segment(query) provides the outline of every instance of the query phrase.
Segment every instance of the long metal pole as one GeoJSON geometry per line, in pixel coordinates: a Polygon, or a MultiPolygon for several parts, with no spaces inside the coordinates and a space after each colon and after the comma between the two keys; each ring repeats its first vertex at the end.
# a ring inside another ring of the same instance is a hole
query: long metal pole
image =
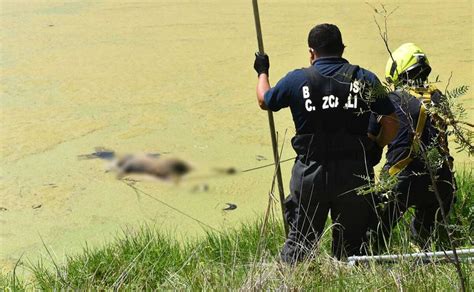
{"type": "MultiPolygon", "coordinates": [[[[368,256],[352,256],[347,259],[350,264],[354,264],[355,262],[378,261],[392,261],[396,260],[413,258],[426,259],[441,257],[450,257],[454,255],[453,251],[439,251],[437,252],[423,252],[407,254],[382,255],[368,256]]],[[[457,250],[457,254],[460,255],[474,256],[474,248],[469,248],[467,249],[463,249],[457,250]]]]}
{"type": "MultiPolygon", "coordinates": [[[[287,236],[289,231],[288,224],[285,219],[285,210],[284,201],[285,197],[282,178],[280,166],[278,147],[276,136],[274,120],[272,112],[268,109],[268,117],[271,136],[273,152],[275,164],[276,175],[279,193],[281,208],[283,216],[283,220],[285,229],[285,233],[287,236]]],[[[264,55],[264,50],[262,34],[259,13],[258,4],[257,0],[252,0],[253,4],[253,8],[258,45],[259,53],[264,55]]]]}

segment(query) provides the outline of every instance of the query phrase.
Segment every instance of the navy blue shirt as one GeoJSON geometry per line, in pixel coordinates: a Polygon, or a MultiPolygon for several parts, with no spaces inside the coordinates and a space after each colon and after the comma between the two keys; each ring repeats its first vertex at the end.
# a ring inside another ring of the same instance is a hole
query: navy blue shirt
{"type": "MultiPolygon", "coordinates": [[[[303,124],[305,116],[301,107],[296,106],[298,99],[303,99],[302,87],[309,85],[309,81],[303,69],[297,69],[289,73],[283,78],[272,88],[265,93],[264,100],[266,106],[269,110],[276,111],[286,107],[290,107],[297,132],[303,124]]],[[[341,69],[344,64],[349,62],[343,58],[337,57],[328,57],[324,58],[318,58],[313,65],[323,76],[332,76],[341,69]]],[[[385,96],[375,99],[371,104],[371,110],[380,115],[389,115],[395,111],[394,107],[389,99],[385,96]]],[[[365,83],[374,88],[382,85],[374,73],[360,67],[356,73],[355,78],[365,83]]]]}

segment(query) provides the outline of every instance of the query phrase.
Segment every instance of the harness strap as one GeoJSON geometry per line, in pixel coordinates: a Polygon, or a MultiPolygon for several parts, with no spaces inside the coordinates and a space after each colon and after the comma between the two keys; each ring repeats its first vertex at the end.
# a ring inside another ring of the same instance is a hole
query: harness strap
{"type": "Polygon", "coordinates": [[[340,82],[351,82],[354,78],[356,72],[359,68],[359,66],[350,64],[351,63],[345,63],[338,72],[330,76],[321,75],[314,65],[303,69],[307,77],[310,81],[312,86],[316,86],[320,80],[321,77],[326,78],[338,80],[340,82]]]}
{"type": "Polygon", "coordinates": [[[431,98],[432,94],[431,87],[427,90],[425,90],[422,92],[411,89],[409,91],[410,94],[416,97],[424,103],[431,103],[431,98]]]}
{"type": "Polygon", "coordinates": [[[420,141],[425,125],[427,118],[427,111],[425,106],[422,102],[420,106],[420,111],[412,143],[409,153],[405,158],[399,161],[389,168],[389,175],[396,175],[406,167],[413,161],[414,153],[418,153],[420,146],[420,141]]]}

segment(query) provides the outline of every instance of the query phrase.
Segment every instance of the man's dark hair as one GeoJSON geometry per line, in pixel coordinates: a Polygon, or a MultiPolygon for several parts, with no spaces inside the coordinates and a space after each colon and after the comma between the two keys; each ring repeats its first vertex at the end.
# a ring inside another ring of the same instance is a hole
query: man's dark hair
{"type": "Polygon", "coordinates": [[[342,41],[342,37],[340,31],[336,25],[330,24],[324,23],[326,24],[320,24],[311,29],[308,36],[308,46],[314,50],[318,55],[325,56],[341,56],[343,52],[345,47],[342,41]]]}

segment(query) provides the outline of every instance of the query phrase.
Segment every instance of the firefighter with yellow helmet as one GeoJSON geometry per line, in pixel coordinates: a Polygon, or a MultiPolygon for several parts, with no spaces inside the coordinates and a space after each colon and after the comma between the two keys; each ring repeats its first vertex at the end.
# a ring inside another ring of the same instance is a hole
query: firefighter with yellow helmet
{"type": "MultiPolygon", "coordinates": [[[[402,45],[392,53],[387,62],[385,75],[388,83],[394,86],[395,90],[390,93],[389,97],[396,109],[396,113],[400,122],[399,130],[396,137],[388,146],[385,165],[382,170],[393,176],[397,176],[397,183],[391,193],[395,195],[385,205],[383,211],[379,213],[380,217],[377,229],[383,233],[386,239],[395,225],[410,207],[414,207],[415,213],[411,223],[411,230],[415,240],[424,247],[427,241],[442,221],[440,205],[447,214],[450,209],[454,199],[455,185],[452,168],[453,159],[449,154],[446,131],[446,124],[435,114],[431,114],[430,109],[439,105],[445,98],[441,92],[427,82],[431,69],[427,56],[422,49],[412,43],[407,43],[402,45]],[[423,154],[429,151],[437,151],[442,162],[434,170],[433,166],[428,166],[423,154]],[[436,188],[440,196],[442,204],[437,201],[428,167],[432,167],[435,173],[436,188]]],[[[368,132],[376,137],[379,131],[377,116],[373,114],[368,132]]]]}

